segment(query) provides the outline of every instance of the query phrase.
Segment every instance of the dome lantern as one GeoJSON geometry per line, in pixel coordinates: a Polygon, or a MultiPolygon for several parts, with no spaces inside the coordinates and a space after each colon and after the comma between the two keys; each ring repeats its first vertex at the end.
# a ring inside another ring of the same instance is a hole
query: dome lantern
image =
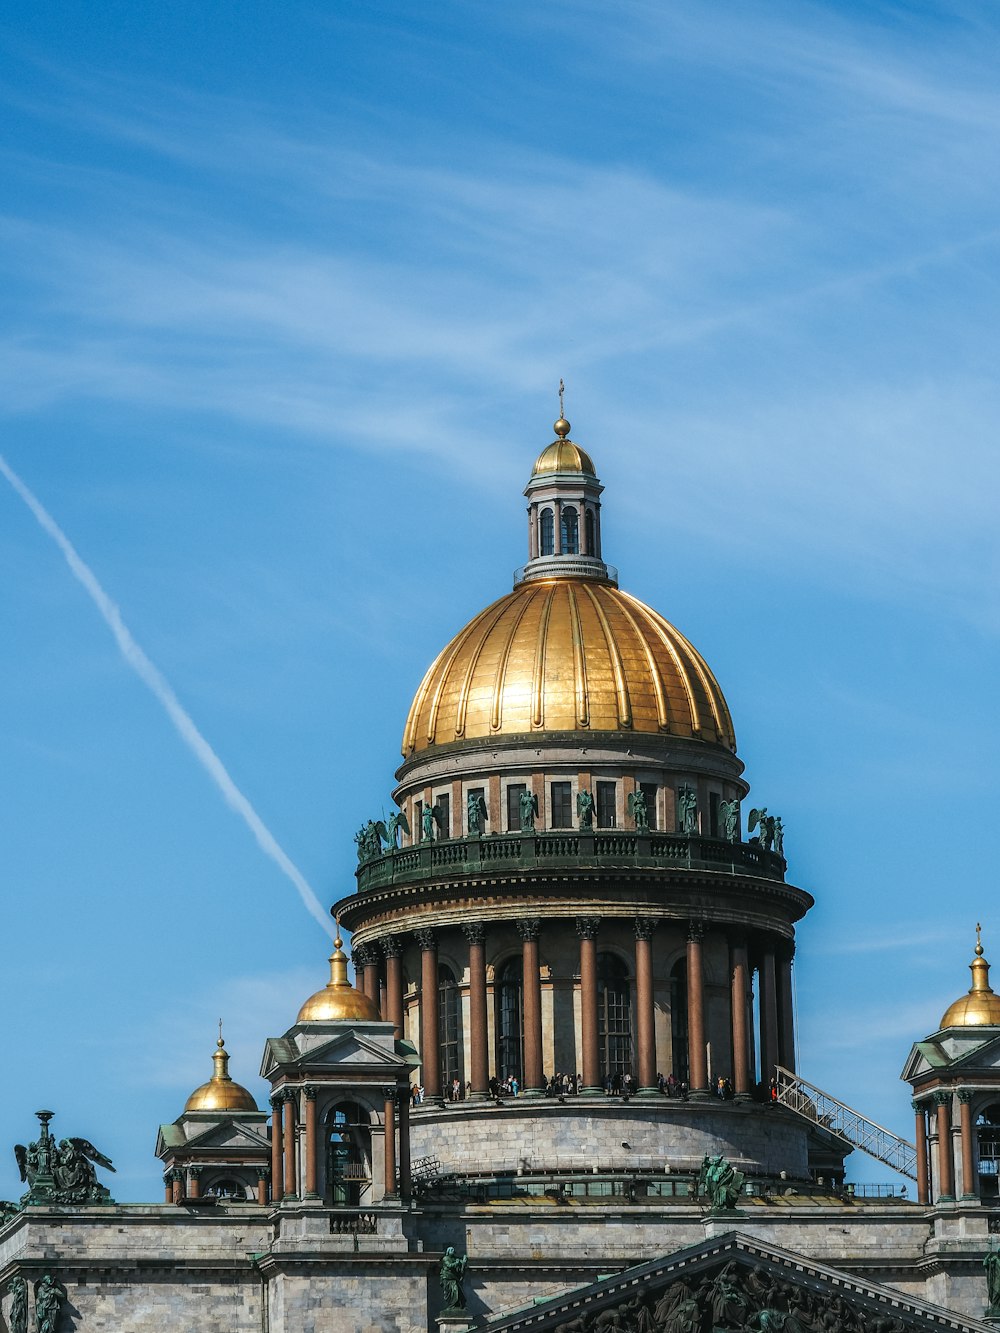
{"type": "Polygon", "coordinates": [[[972,973],[972,983],[968,993],[951,1004],[943,1016],[940,1025],[942,1029],[953,1027],[1000,1026],[1000,997],[993,990],[989,982],[989,962],[985,959],[981,938],[981,925],[977,922],[976,931],[977,940],[973,960],[969,966],[972,973]]]}
{"type": "Polygon", "coordinates": [[[228,1073],[229,1055],[225,1048],[220,1020],[217,1048],[213,1055],[214,1072],[212,1078],[194,1091],[185,1104],[184,1111],[230,1111],[235,1110],[258,1111],[257,1105],[250,1091],[234,1081],[228,1073]]]}
{"type": "Polygon", "coordinates": [[[299,1010],[297,1023],[342,1021],[381,1022],[381,1016],[377,1004],[366,994],[352,985],[348,977],[346,956],[343,951],[338,925],[334,950],[330,957],[330,980],[325,987],[308,998],[299,1010]]]}

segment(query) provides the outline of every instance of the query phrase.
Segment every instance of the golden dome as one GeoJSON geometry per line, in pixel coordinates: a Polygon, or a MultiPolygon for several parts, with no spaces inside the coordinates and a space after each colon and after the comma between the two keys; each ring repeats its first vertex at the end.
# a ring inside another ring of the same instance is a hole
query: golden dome
{"type": "Polygon", "coordinates": [[[351,985],[347,973],[347,959],[341,948],[342,942],[338,932],[334,950],[329,960],[331,972],[330,982],[324,988],[307,999],[300,1009],[297,1018],[297,1022],[325,1022],[346,1020],[365,1021],[381,1021],[380,1011],[374,1000],[351,985]]]}
{"type": "Polygon", "coordinates": [[[1000,1026],[1000,997],[992,989],[989,983],[989,963],[984,957],[980,937],[981,927],[976,925],[977,939],[974,959],[969,966],[972,973],[972,984],[968,993],[957,1000],[947,1009],[941,1021],[940,1028],[984,1026],[1000,1026]]]}
{"type": "Polygon", "coordinates": [[[212,1079],[199,1087],[189,1096],[183,1111],[233,1111],[238,1110],[257,1111],[258,1107],[250,1091],[234,1081],[228,1074],[229,1056],[225,1049],[221,1031],[213,1057],[214,1071],[212,1079]]]}
{"type": "Polygon", "coordinates": [[[555,473],[579,473],[596,478],[596,471],[592,460],[587,452],[567,437],[570,429],[570,423],[560,416],[553,427],[558,438],[543,449],[536,461],[532,470],[532,478],[555,473]]]}
{"type": "Polygon", "coordinates": [[[698,739],[736,749],[731,716],[717,681],[699,653],[672,625],[640,601],[606,582],[584,577],[555,577],[527,580],[479,614],[448,644],[427,672],[411,706],[403,737],[404,758],[432,746],[466,740],[537,732],[622,731],[665,734],[698,739]]]}

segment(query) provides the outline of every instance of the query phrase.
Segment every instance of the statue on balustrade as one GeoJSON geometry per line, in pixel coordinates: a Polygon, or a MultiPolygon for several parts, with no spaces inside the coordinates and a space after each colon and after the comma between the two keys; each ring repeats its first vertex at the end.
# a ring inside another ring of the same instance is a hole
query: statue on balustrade
{"type": "Polygon", "coordinates": [[[646,794],[640,787],[630,793],[627,799],[627,809],[634,822],[636,830],[640,832],[646,832],[649,828],[649,818],[646,794]]]}
{"type": "Polygon", "coordinates": [[[677,790],[677,812],[678,828],[680,832],[687,834],[697,833],[697,794],[695,789],[687,784],[680,784],[677,790]]]}
{"type": "Polygon", "coordinates": [[[378,857],[382,854],[382,839],[385,834],[385,826],[370,819],[355,835],[359,864],[378,857]]]}
{"type": "Polygon", "coordinates": [[[486,800],[481,792],[470,792],[467,799],[467,817],[468,831],[470,835],[481,834],[485,832],[485,825],[488,820],[488,812],[486,800]]]}
{"type": "Polygon", "coordinates": [[[740,809],[739,801],[734,799],[720,802],[720,811],[725,838],[731,842],[739,842],[739,831],[740,809]]]}
{"type": "Polygon", "coordinates": [[[706,1154],[701,1165],[698,1181],[698,1193],[707,1195],[712,1211],[731,1211],[735,1209],[745,1183],[745,1175],[733,1167],[721,1154],[710,1156],[706,1154]]]}
{"type": "Polygon", "coordinates": [[[759,829],[757,840],[762,849],[766,851],[772,850],[775,840],[775,817],[767,814],[767,807],[750,809],[748,825],[748,832],[752,834],[755,829],[759,829]]]}
{"type": "Polygon", "coordinates": [[[446,1311],[465,1309],[466,1305],[463,1283],[468,1262],[467,1255],[458,1256],[453,1246],[448,1246],[440,1262],[439,1280],[446,1311]]]}
{"type": "Polygon", "coordinates": [[[535,822],[538,812],[538,800],[535,794],[526,789],[520,793],[519,804],[521,832],[535,832],[535,822]]]}
{"type": "Polygon", "coordinates": [[[784,857],[783,844],[783,827],[781,817],[775,817],[773,839],[775,852],[780,856],[784,857]]]}
{"type": "Polygon", "coordinates": [[[22,1181],[28,1182],[28,1190],[22,1198],[22,1204],[101,1204],[113,1202],[109,1190],[98,1181],[94,1163],[114,1172],[114,1168],[110,1160],[85,1139],[80,1137],[64,1138],[57,1143],[48,1130],[53,1112],[43,1111],[36,1113],[41,1123],[39,1139],[27,1145],[16,1144],[14,1150],[22,1181]]]}
{"type": "Polygon", "coordinates": [[[576,806],[579,819],[579,831],[589,831],[593,829],[594,821],[594,799],[592,794],[585,790],[580,790],[577,795],[576,806]]]}
{"type": "MultiPolygon", "coordinates": [[[[405,813],[401,811],[394,811],[389,817],[387,822],[378,821],[374,826],[375,831],[386,844],[386,850],[392,851],[397,849],[398,843],[398,829],[402,829],[409,836],[410,830],[405,813]]],[[[381,855],[381,843],[378,850],[381,855]]]]}
{"type": "Polygon", "coordinates": [[[422,833],[422,841],[427,842],[432,841],[434,837],[434,830],[435,824],[439,830],[442,826],[441,811],[439,805],[424,805],[421,813],[422,833]]]}

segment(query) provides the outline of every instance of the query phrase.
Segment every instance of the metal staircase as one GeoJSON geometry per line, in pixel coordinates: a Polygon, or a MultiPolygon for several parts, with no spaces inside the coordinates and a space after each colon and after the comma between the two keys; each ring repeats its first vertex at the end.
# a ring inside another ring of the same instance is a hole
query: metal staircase
{"type": "Polygon", "coordinates": [[[791,1071],[779,1065],[776,1069],[777,1092],[776,1101],[806,1119],[828,1130],[846,1142],[875,1158],[910,1179],[916,1180],[916,1146],[871,1120],[791,1071]]]}

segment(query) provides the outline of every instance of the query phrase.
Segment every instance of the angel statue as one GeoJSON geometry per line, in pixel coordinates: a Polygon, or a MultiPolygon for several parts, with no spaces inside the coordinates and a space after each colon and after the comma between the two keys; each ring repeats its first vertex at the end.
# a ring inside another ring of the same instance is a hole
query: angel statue
{"type": "Polygon", "coordinates": [[[719,808],[725,837],[729,842],[739,842],[739,819],[740,811],[739,800],[722,801],[719,808]]]}
{"type": "Polygon", "coordinates": [[[473,791],[468,793],[467,802],[467,814],[468,834],[473,835],[481,834],[485,831],[484,826],[488,819],[487,805],[483,793],[479,791],[473,791]]]}
{"type": "Polygon", "coordinates": [[[49,1274],[45,1274],[35,1287],[35,1323],[36,1333],[55,1333],[59,1319],[60,1309],[66,1297],[66,1289],[49,1274]]]}
{"type": "Polygon", "coordinates": [[[437,826],[439,830],[443,827],[442,822],[442,812],[438,805],[428,805],[424,804],[421,812],[422,834],[422,841],[427,842],[432,841],[434,837],[434,827],[437,826]]]}
{"type": "Polygon", "coordinates": [[[680,784],[677,790],[677,811],[679,832],[690,834],[697,832],[697,794],[695,788],[686,784],[680,784]]]}
{"type": "Polygon", "coordinates": [[[538,803],[537,796],[526,788],[520,792],[519,802],[520,824],[522,832],[534,832],[535,826],[535,821],[538,811],[538,803]]]}
{"type": "Polygon", "coordinates": [[[752,834],[755,829],[759,828],[757,840],[763,850],[770,851],[775,841],[775,817],[767,815],[767,806],[759,809],[755,808],[751,809],[748,824],[748,832],[752,834]]]}
{"type": "Polygon", "coordinates": [[[634,822],[637,831],[644,832],[649,829],[649,820],[646,793],[639,788],[629,794],[627,800],[627,809],[634,822]]]}
{"type": "Polygon", "coordinates": [[[585,790],[580,790],[577,795],[576,806],[579,819],[579,827],[580,831],[592,830],[594,821],[594,799],[592,794],[585,790]]]}
{"type": "Polygon", "coordinates": [[[37,1113],[41,1123],[40,1139],[26,1146],[19,1144],[14,1149],[22,1180],[30,1186],[21,1203],[58,1203],[71,1204],[112,1202],[109,1190],[98,1181],[94,1163],[113,1172],[113,1163],[88,1140],[80,1137],[63,1138],[57,1144],[47,1128],[53,1113],[46,1111],[37,1113]]]}
{"type": "Polygon", "coordinates": [[[397,830],[401,828],[409,836],[410,828],[405,813],[401,811],[394,811],[386,822],[377,821],[374,826],[375,831],[386,844],[386,849],[390,851],[396,850],[398,846],[397,830]]]}
{"type": "Polygon", "coordinates": [[[27,1283],[24,1278],[18,1275],[12,1279],[8,1288],[11,1299],[8,1318],[8,1326],[10,1333],[27,1333],[28,1323],[28,1290],[27,1283]]]}

